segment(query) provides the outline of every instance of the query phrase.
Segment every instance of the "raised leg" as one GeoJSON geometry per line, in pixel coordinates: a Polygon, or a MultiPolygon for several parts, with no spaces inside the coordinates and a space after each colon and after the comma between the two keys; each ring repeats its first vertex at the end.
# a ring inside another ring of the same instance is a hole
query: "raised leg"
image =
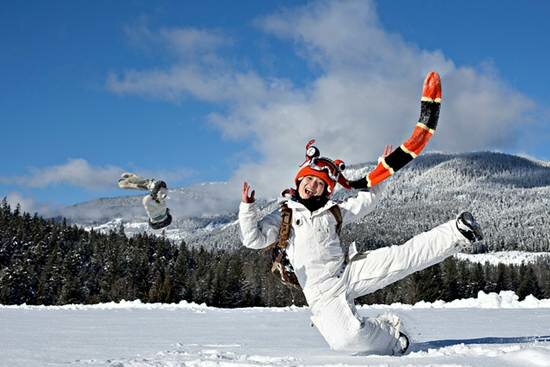
{"type": "Polygon", "coordinates": [[[457,252],[466,245],[470,243],[459,231],[456,226],[456,220],[452,220],[414,237],[402,245],[382,248],[364,253],[360,255],[350,263],[348,278],[348,298],[353,299],[373,292],[416,272],[438,263],[457,252]]]}

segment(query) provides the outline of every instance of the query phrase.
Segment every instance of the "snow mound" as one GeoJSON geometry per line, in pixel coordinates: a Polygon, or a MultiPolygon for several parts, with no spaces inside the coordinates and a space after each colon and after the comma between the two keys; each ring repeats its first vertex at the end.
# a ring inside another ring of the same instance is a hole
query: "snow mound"
{"type": "Polygon", "coordinates": [[[493,292],[487,294],[481,290],[476,298],[461,299],[448,302],[440,300],[433,302],[429,302],[421,301],[413,305],[397,303],[389,305],[380,305],[362,306],[365,308],[381,308],[404,309],[417,309],[440,308],[474,308],[497,309],[537,308],[550,308],[550,299],[539,300],[531,295],[527,296],[524,300],[519,301],[519,297],[512,291],[502,291],[498,294],[493,292]]]}
{"type": "Polygon", "coordinates": [[[532,346],[527,349],[522,349],[506,354],[506,360],[510,362],[514,362],[527,364],[528,360],[532,366],[550,366],[550,348],[546,347],[538,346],[532,346]]]}
{"type": "Polygon", "coordinates": [[[178,303],[167,304],[157,303],[144,303],[139,300],[129,301],[123,300],[119,302],[111,302],[88,305],[78,304],[72,304],[57,306],[31,305],[21,304],[23,305],[0,305],[0,309],[5,308],[18,308],[38,310],[109,310],[119,310],[121,309],[128,310],[189,310],[197,312],[203,312],[207,309],[212,308],[203,304],[190,303],[186,301],[182,301],[178,303]]]}
{"type": "MultiPolygon", "coordinates": [[[[524,300],[519,301],[519,297],[512,291],[502,291],[498,294],[493,292],[487,294],[481,290],[476,298],[461,299],[448,302],[440,300],[433,302],[429,302],[421,301],[413,305],[397,303],[389,305],[365,305],[361,308],[392,309],[417,309],[440,308],[486,308],[484,309],[550,308],[550,299],[544,299],[540,300],[531,295],[527,296],[524,300]]],[[[9,308],[47,310],[108,310],[127,309],[150,310],[190,310],[196,312],[205,312],[208,310],[222,310],[217,308],[201,304],[192,303],[185,301],[170,304],[156,303],[144,303],[139,300],[129,301],[122,301],[117,303],[113,302],[89,305],[73,304],[58,306],[28,305],[24,304],[20,305],[0,305],[0,309],[5,308],[9,308]]],[[[305,307],[290,306],[286,307],[255,307],[242,309],[243,311],[266,312],[295,312],[304,309],[305,307]]]]}

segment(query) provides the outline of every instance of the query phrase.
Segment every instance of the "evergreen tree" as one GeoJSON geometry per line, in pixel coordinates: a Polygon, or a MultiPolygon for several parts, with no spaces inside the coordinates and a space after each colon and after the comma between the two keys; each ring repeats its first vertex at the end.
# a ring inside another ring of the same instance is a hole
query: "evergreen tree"
{"type": "Polygon", "coordinates": [[[229,261],[226,273],[226,288],[224,292],[222,302],[227,307],[242,307],[245,303],[245,295],[248,289],[247,283],[243,273],[243,264],[240,256],[232,255],[229,261]]]}
{"type": "Polygon", "coordinates": [[[471,291],[469,297],[476,297],[479,291],[486,291],[486,282],[485,273],[481,264],[478,263],[474,265],[474,269],[472,274],[471,283],[472,284],[471,291]]]}
{"type": "Polygon", "coordinates": [[[28,266],[24,258],[17,258],[9,268],[4,269],[0,275],[0,303],[9,304],[36,304],[38,283],[36,274],[33,268],[28,266]]]}
{"type": "Polygon", "coordinates": [[[73,248],[65,258],[62,270],[62,285],[59,298],[58,303],[63,304],[75,304],[84,303],[84,299],[81,287],[82,282],[79,276],[79,266],[80,264],[77,251],[73,248]]]}
{"type": "Polygon", "coordinates": [[[458,282],[458,288],[459,292],[458,298],[469,298],[472,293],[472,287],[470,279],[471,275],[471,271],[469,265],[468,267],[468,262],[464,261],[459,261],[457,266],[458,276],[459,281],[458,282]]]}
{"type": "Polygon", "coordinates": [[[531,295],[539,299],[542,295],[542,292],[535,275],[534,269],[530,266],[525,266],[523,263],[521,267],[520,266],[521,281],[520,285],[517,291],[517,295],[519,296],[520,300],[523,300],[526,296],[531,295]]]}
{"type": "Polygon", "coordinates": [[[499,263],[497,267],[497,273],[495,287],[495,292],[500,292],[500,291],[512,289],[511,284],[510,273],[509,275],[508,269],[509,269],[505,264],[499,263]]]}
{"type": "Polygon", "coordinates": [[[460,294],[459,289],[458,271],[457,269],[456,262],[452,256],[443,262],[442,266],[443,270],[442,273],[444,281],[443,282],[443,286],[442,299],[446,301],[451,301],[455,299],[459,298],[460,294]]]}
{"type": "Polygon", "coordinates": [[[176,258],[173,271],[174,287],[174,296],[176,301],[186,300],[189,301],[190,297],[189,280],[191,264],[190,259],[190,255],[185,241],[181,241],[179,248],[176,254],[176,258]]]}
{"type": "MultiPolygon", "coordinates": [[[[0,304],[42,304],[91,303],[139,299],[145,302],[177,302],[183,299],[190,301],[223,307],[306,305],[303,292],[286,288],[270,271],[271,261],[267,255],[243,248],[236,251],[208,250],[202,247],[189,246],[183,241],[177,246],[165,238],[144,234],[129,238],[125,235],[123,226],[107,234],[84,230],[67,224],[66,220],[45,220],[36,215],[21,212],[20,207],[12,211],[6,199],[0,201],[0,304]]],[[[523,298],[529,294],[539,297],[550,297],[550,259],[542,260],[537,263],[523,266],[476,264],[451,258],[443,263],[424,270],[362,298],[359,302],[378,303],[432,301],[439,299],[451,300],[456,298],[475,297],[479,290],[489,291],[514,290],[523,298]]],[[[364,245],[374,247],[386,245],[373,237],[373,242],[364,245]]],[[[384,236],[393,237],[392,233],[381,232],[384,236]]],[[[386,219],[391,220],[391,214],[386,219]]]]}
{"type": "Polygon", "coordinates": [[[57,243],[55,243],[52,250],[51,250],[45,266],[40,275],[39,281],[37,301],[38,304],[51,305],[58,304],[58,300],[63,284],[62,274],[63,262],[62,253],[57,243]]]}
{"type": "Polygon", "coordinates": [[[442,293],[442,276],[440,267],[437,265],[435,265],[430,267],[419,273],[420,277],[420,290],[419,295],[420,299],[417,301],[423,300],[428,302],[432,302],[436,300],[441,299],[442,293]]]}

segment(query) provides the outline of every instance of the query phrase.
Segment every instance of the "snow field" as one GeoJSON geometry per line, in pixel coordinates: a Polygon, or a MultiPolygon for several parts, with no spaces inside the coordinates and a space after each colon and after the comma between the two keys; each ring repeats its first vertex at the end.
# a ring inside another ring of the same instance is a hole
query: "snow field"
{"type": "Polygon", "coordinates": [[[183,303],[171,305],[156,304],[150,305],[136,301],[97,305],[39,306],[0,306],[0,366],[117,366],[197,366],[251,367],[274,366],[390,366],[444,366],[525,367],[550,366],[550,300],[527,299],[520,302],[512,291],[498,294],[481,294],[476,299],[406,305],[377,305],[360,307],[359,312],[365,316],[375,316],[386,311],[398,314],[414,342],[410,353],[402,357],[351,355],[331,351],[315,328],[311,327],[309,309],[296,307],[278,308],[217,309],[201,305],[183,303]]]}

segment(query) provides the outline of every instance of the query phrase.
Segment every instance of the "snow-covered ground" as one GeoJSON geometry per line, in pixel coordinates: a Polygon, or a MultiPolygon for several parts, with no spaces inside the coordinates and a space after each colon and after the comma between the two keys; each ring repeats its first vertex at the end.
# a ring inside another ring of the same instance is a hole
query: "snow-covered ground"
{"type": "Polygon", "coordinates": [[[360,308],[360,314],[372,316],[389,311],[399,314],[415,341],[409,354],[400,357],[380,356],[354,356],[330,351],[314,327],[310,327],[308,308],[257,308],[228,310],[184,303],[175,305],[145,304],[130,302],[89,306],[73,305],[58,307],[28,306],[0,306],[0,366],[211,366],[238,367],[277,366],[481,366],[550,366],[550,300],[537,300],[531,297],[520,303],[511,291],[498,294],[480,294],[476,299],[408,305],[374,306],[360,308]]]}
{"type": "Polygon", "coordinates": [[[514,251],[500,251],[498,252],[494,252],[478,254],[468,254],[460,253],[454,256],[461,260],[467,260],[471,262],[483,264],[487,262],[493,265],[497,265],[500,263],[510,265],[520,265],[523,263],[527,264],[534,263],[541,258],[550,257],[550,252],[536,252],[514,251]]]}

